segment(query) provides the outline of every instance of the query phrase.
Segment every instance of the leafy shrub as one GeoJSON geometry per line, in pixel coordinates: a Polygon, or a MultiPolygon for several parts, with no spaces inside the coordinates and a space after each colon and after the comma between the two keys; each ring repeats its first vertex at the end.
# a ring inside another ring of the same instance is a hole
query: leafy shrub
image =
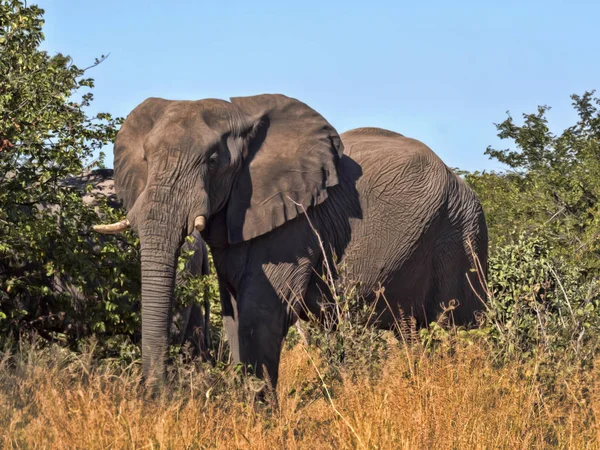
{"type": "Polygon", "coordinates": [[[572,363],[584,365],[590,364],[598,348],[598,339],[600,335],[600,284],[597,279],[585,281],[580,269],[560,262],[552,258],[549,243],[539,236],[533,237],[521,235],[516,243],[500,247],[490,260],[490,286],[491,292],[487,317],[493,335],[507,356],[518,354],[526,356],[534,352],[541,352],[555,359],[565,359],[572,363]]]}
{"type": "Polygon", "coordinates": [[[535,114],[523,114],[523,123],[519,126],[510,115],[506,120],[496,125],[499,137],[512,143],[513,149],[498,150],[488,147],[486,154],[509,167],[505,172],[463,174],[466,181],[473,187],[483,204],[490,233],[491,249],[488,281],[490,293],[485,325],[494,348],[504,359],[518,357],[542,357],[552,364],[565,363],[574,367],[588,367],[597,351],[600,334],[599,286],[600,274],[598,211],[600,194],[600,101],[592,91],[570,96],[578,119],[575,124],[558,133],[551,131],[546,115],[550,107],[540,106],[535,114]]]}
{"type": "Polygon", "coordinates": [[[35,6],[26,7],[23,1],[13,0],[0,4],[0,21],[2,25],[0,37],[0,199],[0,335],[36,332],[47,339],[61,341],[75,348],[81,338],[94,334],[109,336],[132,335],[140,322],[134,309],[138,276],[135,264],[131,264],[138,256],[133,236],[106,239],[102,242],[90,232],[90,225],[99,220],[99,212],[106,219],[114,218],[120,213],[103,204],[98,212],[84,205],[80,194],[61,182],[69,176],[83,172],[93,155],[113,139],[120,121],[105,113],[88,116],[86,110],[92,100],[93,79],[83,77],[86,71],[75,66],[68,57],[59,54],[52,56],[38,49],[42,40],[43,10],[35,6]],[[72,285],[73,289],[64,290],[60,279],[72,285]]]}
{"type": "MultiPolygon", "coordinates": [[[[38,335],[78,350],[87,339],[94,337],[105,355],[135,358],[140,353],[137,347],[140,331],[140,284],[139,241],[130,231],[118,236],[103,236],[91,231],[91,225],[101,222],[120,220],[125,212],[101,197],[92,205],[84,202],[80,191],[64,181],[103,164],[102,148],[112,142],[122,120],[104,112],[91,116],[86,112],[93,99],[93,79],[85,77],[87,69],[80,69],[66,55],[51,56],[38,48],[43,40],[43,10],[20,0],[11,0],[0,4],[0,338],[38,335]],[[100,158],[92,160],[97,151],[100,158]]],[[[204,294],[205,280],[194,280],[187,277],[178,291],[178,303],[186,304],[204,294]]],[[[181,267],[189,255],[182,255],[181,267]]]]}

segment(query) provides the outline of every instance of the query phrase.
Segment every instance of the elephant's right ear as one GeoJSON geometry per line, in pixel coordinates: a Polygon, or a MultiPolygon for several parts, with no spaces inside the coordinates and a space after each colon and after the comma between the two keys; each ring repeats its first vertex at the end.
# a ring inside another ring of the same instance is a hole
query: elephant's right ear
{"type": "Polygon", "coordinates": [[[114,146],[115,188],[118,198],[122,201],[125,208],[130,211],[139,196],[145,188],[147,179],[147,164],[144,154],[144,142],[147,136],[164,112],[166,108],[172,101],[159,98],[148,98],[134,109],[127,117],[117,135],[114,146]]]}

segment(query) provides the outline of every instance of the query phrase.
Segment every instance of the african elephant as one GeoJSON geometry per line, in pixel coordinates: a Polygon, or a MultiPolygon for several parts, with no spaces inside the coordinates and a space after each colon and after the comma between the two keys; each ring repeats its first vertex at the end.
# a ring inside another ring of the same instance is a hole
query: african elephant
{"type": "Polygon", "coordinates": [[[150,97],[134,109],[122,125],[114,144],[115,188],[127,211],[127,218],[115,224],[96,226],[98,232],[117,232],[132,227],[140,236],[142,272],[142,347],[144,374],[151,379],[164,373],[177,253],[184,238],[197,228],[210,248],[224,295],[224,315],[234,316],[234,326],[229,327],[236,357],[276,385],[281,347],[288,328],[298,317],[305,318],[304,306],[317,315],[332,300],[320,276],[334,259],[345,268],[345,275],[358,283],[360,296],[376,305],[377,326],[391,328],[401,309],[423,325],[440,313],[440,305],[457,298],[460,304],[453,313],[456,324],[471,324],[485,294],[477,273],[471,270],[478,260],[483,277],[487,269],[487,230],[483,210],[473,191],[422,142],[379,128],[358,128],[340,135],[320,114],[298,100],[277,93],[224,100],[174,101],[150,97]],[[374,294],[381,285],[385,290],[385,299],[374,294]]]}
{"type": "MultiPolygon", "coordinates": [[[[174,314],[179,320],[173,322],[171,326],[172,344],[179,344],[190,343],[192,356],[207,356],[210,342],[210,310],[207,299],[205,299],[204,310],[196,304],[177,309],[174,314]],[[175,323],[180,323],[179,329],[175,323]]],[[[113,208],[120,208],[114,189],[113,169],[97,169],[63,180],[62,183],[80,192],[84,203],[93,206],[97,205],[99,199],[106,198],[109,205],[113,208]],[[87,185],[91,185],[91,190],[86,190],[87,185]]],[[[193,250],[193,254],[186,262],[184,271],[193,276],[209,275],[210,270],[206,245],[198,232],[194,230],[192,242],[186,242],[182,248],[186,250],[193,250]]],[[[58,292],[65,292],[82,303],[86,301],[85,295],[74,286],[65,275],[55,275],[54,282],[54,289],[58,292]]],[[[179,278],[178,283],[183,279],[179,278]]]]}

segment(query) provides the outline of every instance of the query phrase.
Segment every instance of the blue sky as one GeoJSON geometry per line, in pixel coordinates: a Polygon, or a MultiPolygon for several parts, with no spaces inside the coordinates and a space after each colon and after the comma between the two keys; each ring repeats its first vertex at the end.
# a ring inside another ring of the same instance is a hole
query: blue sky
{"type": "MultiPolygon", "coordinates": [[[[544,103],[553,107],[549,114],[552,129],[559,131],[574,120],[569,95],[600,87],[600,39],[597,31],[600,8],[599,1],[409,1],[278,1],[106,0],[100,1],[42,0],[35,2],[46,10],[45,49],[70,55],[80,68],[89,65],[98,55],[111,53],[106,61],[88,73],[96,82],[94,110],[125,116],[144,99],[151,96],[179,99],[219,98],[266,93],[281,93],[300,99],[324,115],[339,132],[361,126],[380,126],[419,139],[431,147],[449,166],[470,170],[501,169],[501,165],[483,154],[489,144],[504,148],[510,144],[497,140],[494,124],[505,119],[507,110],[516,118],[544,103]]],[[[112,167],[112,148],[106,162],[112,167]]]]}

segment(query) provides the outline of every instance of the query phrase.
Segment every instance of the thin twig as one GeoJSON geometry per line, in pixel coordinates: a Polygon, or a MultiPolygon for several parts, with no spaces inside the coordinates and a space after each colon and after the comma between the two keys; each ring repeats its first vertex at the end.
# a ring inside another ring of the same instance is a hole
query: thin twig
{"type": "Polygon", "coordinates": [[[87,70],[88,70],[97,66],[106,60],[110,55],[110,53],[109,53],[105,55],[100,56],[102,57],[96,60],[93,64],[83,69],[84,74],[87,70]]]}
{"type": "Polygon", "coordinates": [[[572,318],[575,324],[577,321],[575,317],[567,294],[562,283],[553,268],[550,264],[546,264],[552,273],[560,288],[563,294],[569,309],[572,318]]]}

